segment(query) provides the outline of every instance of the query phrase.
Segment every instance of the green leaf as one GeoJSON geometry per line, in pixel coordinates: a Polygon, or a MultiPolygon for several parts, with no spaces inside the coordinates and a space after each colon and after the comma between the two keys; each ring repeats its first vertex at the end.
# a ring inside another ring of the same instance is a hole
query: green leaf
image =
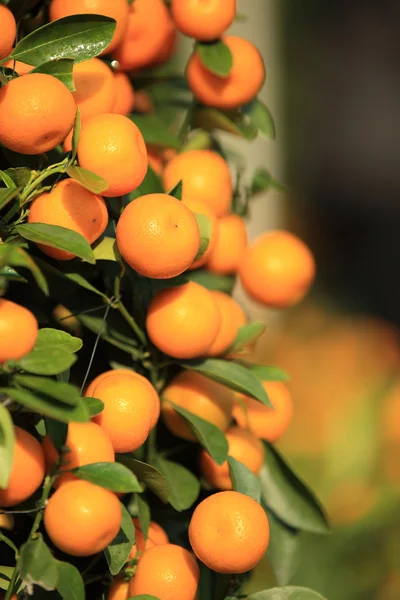
{"type": "Polygon", "coordinates": [[[19,361],[7,361],[11,365],[33,374],[38,375],[56,375],[61,373],[70,368],[76,361],[77,357],[66,350],[61,348],[48,349],[46,348],[34,348],[33,350],[19,361]]]}
{"type": "Polygon", "coordinates": [[[231,477],[233,490],[249,496],[259,503],[261,499],[261,486],[258,477],[253,473],[250,470],[247,466],[228,455],[228,460],[230,476],[231,477]]]}
{"type": "Polygon", "coordinates": [[[272,178],[271,173],[266,169],[262,167],[256,169],[253,175],[252,182],[251,181],[250,191],[251,195],[255,195],[263,192],[268,190],[271,184],[272,178]]]}
{"type": "Polygon", "coordinates": [[[232,69],[233,63],[233,59],[232,54],[228,46],[223,41],[219,40],[211,43],[205,43],[197,42],[195,45],[195,50],[204,66],[211,72],[216,75],[222,77],[227,77],[232,69]]]}
{"type": "Polygon", "coordinates": [[[56,450],[60,453],[65,446],[68,433],[68,424],[60,422],[56,420],[49,418],[45,418],[46,432],[49,436],[56,450]]]}
{"type": "Polygon", "coordinates": [[[91,418],[99,414],[103,411],[104,407],[104,403],[102,401],[95,398],[90,397],[86,397],[82,399],[85,406],[91,418]]]}
{"type": "Polygon", "coordinates": [[[30,375],[17,375],[14,376],[14,381],[23,387],[40,392],[51,397],[64,404],[71,406],[75,406],[79,403],[80,394],[78,388],[70,384],[43,377],[39,377],[30,375]]]}
{"type": "Polygon", "coordinates": [[[26,239],[36,243],[67,251],[88,262],[95,265],[95,260],[92,249],[86,239],[80,234],[70,229],[55,225],[50,225],[42,223],[21,224],[15,228],[19,235],[26,239]]]}
{"type": "Polygon", "coordinates": [[[32,70],[31,69],[31,73],[41,73],[50,75],[60,80],[71,92],[75,91],[75,87],[73,77],[73,70],[74,60],[70,58],[62,58],[60,59],[51,60],[41,64],[32,70]]]}
{"type": "Polygon", "coordinates": [[[222,465],[227,460],[228,452],[228,443],[224,434],[216,426],[197,416],[183,408],[169,401],[168,402],[173,408],[186,422],[188,426],[196,438],[212,458],[218,465],[222,465]]]}
{"type": "Polygon", "coordinates": [[[7,488],[8,483],[11,472],[14,454],[15,436],[13,424],[9,411],[0,403],[0,462],[1,466],[0,473],[0,488],[7,488]]]}
{"type": "Polygon", "coordinates": [[[65,562],[58,562],[59,578],[56,588],[63,600],[85,600],[85,586],[81,575],[78,569],[72,564],[65,562]]]}
{"type": "Polygon", "coordinates": [[[214,108],[206,108],[202,107],[195,109],[193,117],[193,123],[195,127],[208,131],[212,131],[215,129],[224,131],[248,140],[254,140],[258,135],[258,128],[251,122],[247,116],[239,111],[226,111],[224,112],[214,108]]]}
{"type": "Polygon", "coordinates": [[[215,290],[224,292],[230,294],[234,287],[236,279],[234,276],[217,275],[202,269],[185,272],[185,277],[189,280],[194,281],[205,287],[210,290],[215,290]]]}
{"type": "Polygon", "coordinates": [[[8,188],[9,187],[24,187],[29,184],[31,180],[34,173],[31,169],[24,167],[18,167],[16,168],[9,168],[4,172],[2,173],[2,177],[8,188]],[[14,185],[9,184],[10,180],[14,185]]]}
{"type": "MultiPolygon", "coordinates": [[[[14,569],[14,567],[5,566],[1,565],[0,568],[0,590],[2,590],[7,591],[14,569]]],[[[23,583],[21,583],[18,587],[18,592],[19,592],[25,587],[23,583]]]]}
{"type": "Polygon", "coordinates": [[[57,59],[67,58],[72,59],[77,63],[84,61],[97,56],[106,49],[112,39],[116,24],[114,20],[101,15],[89,14],[80,14],[66,17],[42,26],[21,39],[11,54],[12,59],[19,60],[30,65],[38,66],[45,62],[57,59]]]}
{"type": "Polygon", "coordinates": [[[197,499],[200,491],[200,484],[198,480],[188,469],[177,463],[165,459],[160,456],[156,456],[153,461],[156,467],[165,478],[168,486],[168,500],[172,507],[179,512],[183,511],[191,507],[197,499]]]}
{"type": "Polygon", "coordinates": [[[0,268],[0,279],[1,277],[8,280],[9,281],[14,281],[22,283],[27,283],[27,279],[26,279],[20,275],[17,271],[11,267],[7,266],[0,268]]]}
{"type": "Polygon", "coordinates": [[[212,232],[212,225],[210,219],[205,215],[197,213],[194,213],[199,228],[200,236],[200,245],[199,250],[195,258],[196,261],[199,258],[204,255],[208,248],[212,232]]]}
{"type": "Polygon", "coordinates": [[[133,458],[125,454],[116,454],[116,460],[127,467],[136,475],[138,479],[146,485],[154,494],[158,496],[163,503],[167,503],[169,495],[167,483],[161,472],[151,465],[133,458]]]}
{"type": "Polygon", "coordinates": [[[251,103],[245,107],[244,112],[249,116],[251,121],[256,128],[262,133],[266,136],[274,140],[276,139],[276,130],[274,121],[272,116],[268,108],[262,101],[257,98],[251,103]]]}
{"type": "Polygon", "coordinates": [[[164,121],[157,114],[149,114],[145,115],[139,114],[135,114],[128,117],[137,125],[141,132],[146,143],[147,144],[152,144],[161,147],[180,149],[180,143],[178,139],[168,128],[164,121]]]}
{"type": "MultiPolygon", "coordinates": [[[[0,169],[0,178],[8,189],[15,189],[17,186],[14,180],[9,172],[12,169],[8,169],[4,171],[0,169]]],[[[25,184],[22,184],[21,187],[24,187],[25,184]]]]}
{"type": "Polygon", "coordinates": [[[75,121],[74,126],[72,137],[72,146],[70,163],[74,161],[76,157],[77,153],[77,149],[79,141],[81,129],[81,116],[79,107],[78,106],[76,113],[75,121]]]}
{"type": "Polygon", "coordinates": [[[41,534],[37,534],[36,538],[30,540],[22,546],[20,560],[20,577],[26,585],[37,585],[48,591],[56,589],[59,579],[59,571],[58,564],[52,555],[48,547],[45,543],[41,534]]]}
{"type": "Polygon", "coordinates": [[[140,528],[142,532],[145,539],[147,539],[148,535],[148,531],[151,520],[151,516],[149,504],[146,501],[141,495],[137,494],[136,493],[136,497],[138,509],[138,516],[140,524],[140,528]]]}
{"type": "Polygon", "coordinates": [[[41,328],[39,332],[35,347],[36,348],[51,350],[62,349],[74,354],[81,349],[83,344],[81,339],[73,336],[66,332],[51,328],[41,328]]]}
{"type": "Polygon", "coordinates": [[[115,539],[111,543],[104,551],[105,555],[111,575],[115,576],[118,574],[128,559],[130,553],[133,545],[135,542],[135,528],[131,517],[124,505],[120,503],[122,514],[121,528],[115,539]]]}
{"type": "Polygon", "coordinates": [[[237,336],[231,347],[227,350],[227,354],[241,350],[249,344],[254,343],[264,332],[266,328],[265,324],[262,322],[251,322],[244,325],[239,328],[237,336]]]}
{"type": "Polygon", "coordinates": [[[169,192],[166,193],[171,196],[172,196],[181,201],[182,200],[183,182],[181,179],[169,192]]]}
{"type": "Polygon", "coordinates": [[[66,170],[66,172],[69,176],[80,184],[85,188],[95,194],[100,194],[106,190],[109,186],[109,184],[106,180],[92,172],[88,170],[81,167],[75,166],[69,166],[66,170]]]}
{"type": "Polygon", "coordinates": [[[33,394],[26,390],[8,387],[0,387],[0,393],[4,394],[16,402],[33,411],[66,423],[71,421],[82,422],[87,422],[89,419],[89,415],[84,405],[80,400],[76,406],[70,406],[59,402],[54,399],[39,393],[33,394]]]}
{"type": "Polygon", "coordinates": [[[109,237],[104,237],[99,244],[96,245],[94,249],[94,254],[97,261],[102,260],[106,260],[116,262],[117,260],[115,252],[115,246],[116,242],[115,238],[109,237]]]}
{"type": "Polygon", "coordinates": [[[288,586],[290,587],[275,588],[251,594],[248,598],[248,600],[328,600],[318,593],[308,588],[300,587],[296,587],[288,586]]]}
{"type": "Polygon", "coordinates": [[[128,468],[121,464],[108,462],[99,462],[86,465],[73,469],[72,473],[79,478],[85,480],[114,492],[120,493],[139,492],[143,491],[135,475],[128,468]]]}
{"type": "Polygon", "coordinates": [[[256,364],[245,361],[240,361],[246,368],[252,372],[262,381],[279,381],[286,382],[290,380],[289,374],[281,368],[273,366],[263,365],[256,364]]]}
{"type": "Polygon", "coordinates": [[[201,360],[188,361],[180,364],[185,368],[199,372],[207,377],[216,381],[236,391],[252,397],[258,400],[267,406],[272,407],[267,395],[260,380],[254,374],[241,364],[232,361],[228,361],[220,359],[205,359],[201,360]]]}
{"type": "Polygon", "coordinates": [[[277,518],[272,512],[267,510],[270,529],[270,540],[267,552],[267,556],[271,564],[278,584],[281,586],[287,585],[291,580],[297,569],[300,559],[300,554],[301,548],[299,535],[296,530],[288,527],[277,518]]]}
{"type": "Polygon", "coordinates": [[[39,268],[36,263],[28,253],[22,248],[15,246],[10,253],[8,261],[10,265],[17,267],[27,268],[32,274],[38,286],[42,291],[45,295],[49,296],[49,290],[47,282],[44,276],[39,268]]]}
{"type": "Polygon", "coordinates": [[[97,289],[89,282],[79,273],[74,272],[70,271],[61,271],[57,269],[51,265],[40,259],[36,258],[36,262],[42,267],[42,269],[56,276],[72,282],[77,285],[104,298],[104,299],[108,301],[107,295],[97,289]]]}
{"type": "Polygon", "coordinates": [[[294,528],[320,534],[329,533],[329,527],[326,517],[318,500],[308,487],[298,478],[274,448],[270,444],[265,444],[265,462],[260,472],[260,478],[262,489],[262,498],[267,507],[271,509],[281,521],[294,528]]]}
{"type": "Polygon", "coordinates": [[[16,187],[12,188],[1,188],[0,191],[0,210],[1,210],[12,200],[18,195],[22,188],[21,187],[17,188],[16,187]]]}

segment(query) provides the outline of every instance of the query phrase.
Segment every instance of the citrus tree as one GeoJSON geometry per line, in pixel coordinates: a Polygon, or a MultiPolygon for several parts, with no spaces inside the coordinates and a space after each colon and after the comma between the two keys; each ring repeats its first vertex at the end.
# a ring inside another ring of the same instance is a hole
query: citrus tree
{"type": "Polygon", "coordinates": [[[328,530],[325,515],[313,493],[296,476],[273,445],[286,430],[293,414],[287,374],[277,367],[256,364],[251,359],[251,349],[265,326],[251,321],[231,295],[238,275],[247,294],[267,307],[284,308],[301,301],[314,279],[313,255],[302,241],[286,231],[272,231],[248,245],[245,222],[253,196],[277,183],[263,166],[244,173],[242,159],[222,146],[220,130],[250,141],[261,134],[274,139],[274,122],[267,108],[257,97],[266,77],[263,59],[251,41],[224,34],[236,17],[236,0],[205,1],[175,0],[13,0],[0,4],[0,464],[0,586],[6,599],[31,597],[72,599],[213,600],[244,598],[248,575],[267,552],[278,586],[249,596],[249,600],[316,600],[322,596],[308,589],[287,586],[296,567],[301,531],[322,534],[328,530]],[[185,75],[170,69],[169,60],[175,51],[177,30],[195,40],[185,75]]]}

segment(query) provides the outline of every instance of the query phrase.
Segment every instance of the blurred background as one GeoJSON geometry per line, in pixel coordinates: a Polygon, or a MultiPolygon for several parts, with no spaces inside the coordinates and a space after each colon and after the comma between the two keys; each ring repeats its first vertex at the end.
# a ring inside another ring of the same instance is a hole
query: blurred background
{"type": "MultiPolygon", "coordinates": [[[[398,328],[400,323],[400,165],[400,87],[398,42],[400,27],[400,2],[393,0],[382,3],[365,0],[326,2],[319,0],[239,0],[239,10],[249,18],[234,27],[260,47],[267,64],[267,81],[262,95],[274,115],[278,133],[277,143],[261,140],[247,149],[246,158],[252,167],[261,163],[290,188],[286,195],[273,192],[255,202],[250,229],[252,238],[265,227],[286,227],[303,237],[312,248],[318,265],[318,278],[312,294],[301,306],[284,313],[267,313],[268,329],[257,350],[257,359],[284,367],[290,372],[295,409],[295,421],[279,445],[299,474],[311,485],[325,505],[334,529],[330,537],[304,536],[301,555],[293,583],[317,589],[330,600],[399,600],[400,594],[400,349],[398,328]]],[[[250,587],[251,591],[262,589],[270,576],[267,563],[260,567],[250,587]]],[[[254,317],[261,316],[258,306],[246,305],[254,317]]]]}

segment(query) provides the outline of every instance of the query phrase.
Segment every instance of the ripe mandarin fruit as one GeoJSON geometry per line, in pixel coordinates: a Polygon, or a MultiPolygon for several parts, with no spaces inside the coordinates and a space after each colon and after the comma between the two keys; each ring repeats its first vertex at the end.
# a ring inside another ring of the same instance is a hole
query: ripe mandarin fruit
{"type": "Polygon", "coordinates": [[[129,590],[129,596],[136,596],[147,594],[163,600],[195,600],[199,578],[199,568],[195,559],[187,550],[179,546],[170,544],[156,546],[145,551],[138,565],[136,573],[130,583],[129,590]]]}
{"type": "Polygon", "coordinates": [[[119,500],[113,492],[83,480],[76,479],[62,484],[49,499],[44,512],[44,523],[47,533],[54,544],[65,553],[75,556],[89,556],[104,550],[118,534],[120,528],[122,515],[119,500]]]}
{"type": "Polygon", "coordinates": [[[179,31],[190,37],[203,41],[212,41],[218,38],[228,29],[235,19],[236,13],[236,0],[172,0],[171,10],[173,19],[179,31]]]}
{"type": "Polygon", "coordinates": [[[12,12],[8,8],[2,4],[0,4],[0,59],[3,59],[11,53],[12,47],[16,37],[16,22],[12,12]]]}
{"type": "Polygon", "coordinates": [[[61,304],[58,304],[54,309],[52,313],[53,317],[61,328],[72,333],[76,336],[80,337],[82,333],[81,329],[81,325],[77,317],[72,314],[70,310],[61,304]]]}
{"type": "Polygon", "coordinates": [[[18,360],[30,352],[33,348],[36,342],[38,331],[38,324],[36,319],[32,313],[26,308],[4,298],[0,298],[0,364],[8,360],[18,360]]]}
{"type": "Polygon", "coordinates": [[[260,52],[252,43],[242,38],[234,36],[227,36],[222,39],[230,50],[233,58],[233,65],[228,77],[221,77],[209,71],[202,62],[196,50],[192,55],[187,65],[186,74],[190,88],[199,101],[205,105],[225,110],[237,108],[249,102],[255,98],[263,85],[265,78],[265,68],[260,52]]]}
{"type": "Polygon", "coordinates": [[[160,52],[156,56],[151,63],[151,67],[161,66],[169,61],[175,53],[177,46],[177,30],[173,21],[170,18],[167,28],[164,45],[160,52]]]}
{"type": "Polygon", "coordinates": [[[157,545],[169,544],[169,539],[165,531],[160,525],[153,521],[150,522],[147,535],[147,538],[145,538],[140,527],[140,520],[134,517],[133,522],[135,526],[136,540],[129,556],[129,560],[135,558],[139,559],[138,552],[142,553],[146,550],[157,545]]]}
{"type": "Polygon", "coordinates": [[[7,488],[0,490],[0,507],[8,507],[18,504],[28,499],[38,488],[42,483],[45,473],[45,460],[41,445],[31,434],[17,426],[14,426],[15,438],[15,442],[11,472],[7,488]]]}
{"type": "Polygon", "coordinates": [[[116,28],[114,32],[113,37],[108,47],[102,54],[108,53],[112,52],[117,45],[121,42],[126,32],[129,7],[128,0],[51,0],[49,12],[51,21],[57,20],[64,17],[77,14],[95,14],[110,17],[116,21],[116,28]]]}
{"type": "Polygon", "coordinates": [[[162,405],[162,417],[168,428],[178,437],[192,441],[196,439],[182,417],[178,415],[169,402],[179,406],[211,423],[223,431],[228,428],[232,414],[233,400],[233,395],[232,391],[218,383],[207,378],[200,374],[193,371],[183,371],[173,379],[164,390],[163,395],[165,399],[162,405]]]}
{"type": "Polygon", "coordinates": [[[123,576],[117,576],[113,581],[110,587],[108,595],[106,600],[127,600],[128,596],[129,584],[129,580],[124,579],[123,576]]]}
{"type": "Polygon", "coordinates": [[[246,315],[242,308],[239,304],[238,302],[234,302],[231,306],[231,314],[233,321],[238,328],[239,328],[246,324],[248,320],[246,315]]]}
{"type": "Polygon", "coordinates": [[[163,182],[164,190],[168,192],[181,181],[183,182],[183,199],[198,200],[203,202],[219,217],[224,216],[229,210],[232,198],[232,181],[230,171],[227,163],[219,154],[210,150],[192,150],[179,154],[166,165],[163,175],[163,182]]]}
{"type": "Polygon", "coordinates": [[[274,442],[278,440],[286,431],[292,419],[293,413],[293,404],[291,395],[287,387],[284,383],[275,381],[264,381],[263,385],[274,408],[269,408],[256,400],[240,394],[234,405],[233,412],[233,416],[240,427],[249,429],[256,436],[267,441],[274,442]]]}
{"type": "MultiPolygon", "coordinates": [[[[28,223],[44,223],[61,226],[81,234],[91,244],[103,234],[108,224],[108,214],[106,205],[102,197],[89,191],[77,182],[71,179],[66,179],[55,185],[51,192],[46,192],[40,195],[32,202],[28,219],[28,223]]],[[[72,253],[41,244],[37,244],[41,250],[50,257],[60,260],[70,260],[76,256],[72,253]]]]}
{"type": "Polygon", "coordinates": [[[20,76],[22,76],[28,74],[34,67],[31,65],[24,63],[20,61],[15,61],[11,59],[7,61],[1,66],[3,66],[7,68],[12,69],[20,76]]]}
{"type": "Polygon", "coordinates": [[[170,17],[163,0],[136,0],[131,4],[127,21],[127,31],[121,43],[113,53],[113,58],[118,61],[120,68],[124,71],[130,71],[140,69],[151,64],[156,59],[167,43],[170,32],[170,17]]]}
{"type": "Polygon", "coordinates": [[[102,177],[108,182],[109,186],[102,194],[107,197],[114,197],[130,193],[141,184],[146,174],[148,166],[146,147],[141,133],[137,126],[125,116],[117,114],[108,113],[92,117],[82,125],[78,147],[78,157],[80,165],[102,177]]]}
{"type": "Polygon", "coordinates": [[[182,199],[182,204],[188,207],[193,213],[203,215],[207,217],[210,223],[211,230],[210,231],[210,238],[208,246],[206,250],[201,257],[197,259],[191,264],[190,269],[196,269],[204,265],[207,261],[214,246],[217,236],[218,221],[214,213],[203,201],[197,200],[193,200],[189,198],[182,199]]]}
{"type": "Polygon", "coordinates": [[[199,228],[194,214],[181,202],[175,198],[166,194],[159,194],[155,193],[139,197],[128,204],[119,219],[116,230],[116,237],[119,250],[125,261],[140,274],[147,277],[157,279],[167,279],[181,274],[192,264],[199,250],[200,240],[199,228]]]}
{"type": "MultiPolygon", "coordinates": [[[[82,423],[74,422],[70,422],[68,426],[68,433],[65,446],[69,449],[63,455],[63,465],[60,471],[70,470],[81,466],[98,462],[114,462],[115,458],[114,454],[114,450],[110,440],[105,432],[100,426],[93,422],[82,423]]],[[[42,445],[46,461],[47,470],[49,471],[57,462],[59,455],[53,444],[49,435],[46,435],[43,440],[42,445]]],[[[55,487],[59,487],[63,483],[76,478],[72,474],[67,473],[58,477],[55,483],[55,487]]]]}
{"type": "Polygon", "coordinates": [[[239,216],[234,213],[218,219],[218,229],[215,243],[208,258],[206,267],[208,271],[221,275],[226,275],[235,274],[238,270],[247,246],[247,232],[244,220],[239,216]]]}
{"type": "Polygon", "coordinates": [[[163,352],[175,358],[187,359],[205,355],[213,342],[219,330],[221,320],[221,316],[217,306],[210,292],[205,288],[193,281],[183,285],[163,290],[157,293],[152,300],[149,307],[146,322],[147,332],[153,344],[163,352]]]}
{"type": "Polygon", "coordinates": [[[31,155],[44,153],[54,148],[63,141],[72,128],[75,120],[76,106],[73,96],[64,84],[56,78],[46,74],[30,73],[22,77],[14,78],[0,89],[0,142],[9,149],[18,153],[31,155]]]}
{"type": "MultiPolygon", "coordinates": [[[[91,397],[98,383],[110,374],[114,375],[121,374],[127,375],[131,374],[133,378],[136,382],[138,377],[142,377],[130,369],[115,369],[103,373],[96,377],[89,385],[86,391],[85,397],[91,397]]],[[[151,422],[151,429],[157,424],[160,414],[161,407],[160,402],[158,394],[156,398],[153,394],[153,398],[155,403],[155,408],[151,422]]]]}
{"type": "Polygon", "coordinates": [[[97,115],[112,112],[116,98],[116,89],[114,76],[113,72],[106,63],[96,57],[73,65],[73,77],[76,90],[72,94],[76,103],[80,110],[81,119],[86,120],[91,117],[97,115]]]}
{"type": "MultiPolygon", "coordinates": [[[[229,450],[228,454],[235,459],[247,466],[253,473],[257,475],[262,467],[264,456],[263,446],[260,440],[249,431],[236,427],[232,427],[226,433],[226,438],[228,442],[229,450]]],[[[200,456],[200,469],[206,481],[211,485],[221,490],[232,490],[232,485],[228,463],[226,460],[222,465],[218,465],[205,450],[202,450],[200,456]]]]}
{"type": "Polygon", "coordinates": [[[154,415],[159,401],[157,393],[149,381],[139,374],[132,372],[127,373],[110,371],[104,377],[100,377],[97,384],[88,388],[86,396],[90,395],[104,402],[104,410],[92,419],[102,427],[109,437],[115,452],[132,452],[141,446],[147,438],[153,423],[154,415]]]}
{"type": "Polygon", "coordinates": [[[133,111],[135,104],[135,93],[129,77],[124,72],[116,72],[114,75],[115,99],[112,109],[112,112],[126,116],[133,111]]]}
{"type": "Polygon", "coordinates": [[[315,262],[311,251],[299,238],[288,232],[279,230],[275,230],[261,235],[249,246],[242,260],[239,271],[240,280],[245,290],[252,298],[269,307],[282,308],[291,306],[301,301],[308,291],[315,277],[315,262]]]}
{"type": "Polygon", "coordinates": [[[193,550],[197,557],[207,566],[218,573],[231,574],[238,574],[246,572],[254,568],[261,559],[267,549],[269,541],[269,523],[264,509],[254,500],[248,496],[234,491],[225,491],[211,495],[199,504],[193,514],[189,528],[189,539],[193,550]]]}
{"type": "Polygon", "coordinates": [[[234,299],[220,291],[211,291],[213,298],[217,305],[221,315],[221,324],[217,335],[206,355],[213,356],[218,356],[224,353],[233,343],[237,335],[239,327],[237,319],[238,319],[239,310],[237,307],[237,303],[234,299]]]}

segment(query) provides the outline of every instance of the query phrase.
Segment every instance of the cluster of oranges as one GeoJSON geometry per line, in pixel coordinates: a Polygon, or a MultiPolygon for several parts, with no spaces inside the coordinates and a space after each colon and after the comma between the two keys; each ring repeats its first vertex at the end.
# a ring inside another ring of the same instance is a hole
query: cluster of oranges
{"type": "MultiPolygon", "coordinates": [[[[50,0],[49,21],[76,14],[100,14],[113,18],[117,25],[111,42],[104,53],[111,61],[96,57],[73,65],[73,93],[60,80],[48,74],[32,72],[32,65],[9,60],[2,65],[15,72],[0,89],[0,143],[10,151],[25,155],[43,154],[61,146],[66,154],[72,150],[74,126],[79,108],[81,126],[76,151],[78,165],[105,180],[106,188],[99,196],[68,176],[30,198],[28,222],[60,226],[83,235],[90,245],[100,239],[109,224],[113,199],[128,195],[141,185],[151,163],[159,173],[164,192],[142,195],[126,205],[116,224],[116,244],[124,262],[142,277],[166,281],[186,273],[188,281],[156,292],[146,308],[145,329],[152,346],[173,359],[227,356],[247,316],[230,294],[211,290],[189,279],[191,271],[200,268],[217,275],[238,275],[246,292],[257,301],[271,308],[284,308],[301,301],[312,283],[316,269],[312,254],[302,241],[288,231],[269,231],[249,245],[244,218],[232,212],[233,186],[229,163],[214,149],[200,149],[174,153],[147,146],[140,130],[128,116],[133,112],[153,109],[141,91],[135,89],[135,77],[141,69],[157,66],[168,60],[175,50],[178,31],[204,44],[221,38],[232,54],[232,70],[225,78],[208,71],[195,47],[186,69],[187,81],[198,103],[223,110],[238,109],[256,97],[264,82],[265,70],[262,58],[252,43],[239,37],[224,35],[236,16],[236,0],[172,0],[169,9],[163,0],[50,0]],[[208,223],[207,245],[202,242],[202,219],[208,223]],[[168,192],[182,184],[182,200],[168,192]]],[[[72,556],[88,556],[104,550],[119,533],[122,516],[119,495],[76,477],[70,469],[99,462],[114,463],[117,453],[131,453],[142,447],[161,416],[167,428],[176,436],[194,442],[193,434],[173,406],[179,406],[210,423],[226,434],[230,455],[258,475],[264,460],[263,441],[274,442],[284,434],[293,415],[290,391],[282,382],[262,382],[274,409],[187,369],[169,379],[161,394],[146,377],[127,369],[114,369],[97,376],[86,389],[86,396],[101,399],[105,408],[88,423],[70,423],[62,457],[47,434],[41,443],[25,429],[15,426],[15,445],[11,475],[6,489],[0,489],[0,507],[11,507],[30,498],[39,488],[47,474],[57,472],[54,489],[44,509],[44,527],[55,547],[72,556]]],[[[108,598],[119,600],[147,593],[163,600],[195,600],[200,573],[196,558],[218,573],[235,574],[251,570],[265,554],[269,540],[268,518],[262,506],[246,495],[233,491],[228,464],[218,465],[204,449],[198,459],[205,486],[217,491],[198,504],[190,520],[189,537],[192,552],[171,543],[165,531],[153,520],[146,535],[135,518],[136,540],[128,559],[136,568],[113,580],[108,598]]],[[[3,297],[0,301],[0,364],[21,359],[34,348],[38,333],[38,323],[31,311],[3,297]]],[[[9,57],[16,35],[16,23],[10,10],[0,3],[0,60],[9,57]]],[[[40,251],[58,262],[77,258],[73,253],[41,243],[40,251]]]]}

